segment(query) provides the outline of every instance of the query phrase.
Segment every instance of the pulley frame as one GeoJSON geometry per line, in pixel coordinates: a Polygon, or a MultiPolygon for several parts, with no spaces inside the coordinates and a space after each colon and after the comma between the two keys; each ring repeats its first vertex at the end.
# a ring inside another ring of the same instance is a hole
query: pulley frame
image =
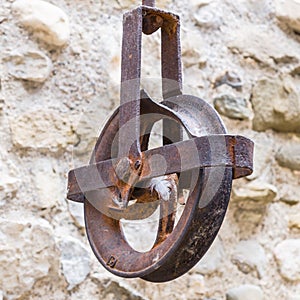
{"type": "Polygon", "coordinates": [[[180,21],[177,15],[155,8],[155,1],[143,1],[143,5],[125,14],[123,21],[122,65],[120,105],[105,126],[97,142],[89,165],[69,171],[67,199],[84,203],[86,229],[90,244],[97,258],[104,267],[115,275],[131,278],[140,277],[148,281],[161,282],[172,280],[184,274],[198,262],[210,247],[220,228],[225,215],[230,197],[232,179],[250,175],[253,168],[253,142],[244,137],[229,135],[216,111],[205,101],[196,97],[182,94],[182,81],[180,39],[180,21]],[[140,91],[141,69],[141,49],[142,33],[151,34],[161,28],[161,43],[162,89],[163,101],[157,104],[144,90],[140,91]],[[134,250],[127,241],[120,224],[121,219],[146,219],[159,207],[160,217],[156,241],[150,251],[143,253],[134,250]],[[175,217],[178,204],[175,197],[167,201],[158,197],[149,186],[149,182],[160,175],[176,183],[176,193],[179,198],[185,188],[190,191],[182,215],[175,227],[175,217]],[[155,122],[163,121],[163,147],[148,150],[151,131],[155,122]],[[183,140],[182,130],[187,132],[188,140],[183,140]],[[134,204],[128,205],[134,200],[134,204]]]}

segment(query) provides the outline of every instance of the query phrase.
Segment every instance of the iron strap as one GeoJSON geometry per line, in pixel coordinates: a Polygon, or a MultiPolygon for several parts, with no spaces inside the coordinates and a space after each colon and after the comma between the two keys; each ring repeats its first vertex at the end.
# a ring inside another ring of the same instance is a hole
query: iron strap
{"type": "MultiPolygon", "coordinates": [[[[142,174],[139,180],[144,180],[168,174],[177,173],[198,168],[215,167],[229,167],[233,168],[233,179],[238,178],[252,174],[252,166],[253,142],[243,136],[231,135],[212,135],[199,137],[185,141],[163,146],[163,147],[145,151],[144,156],[145,160],[142,174]],[[161,169],[160,161],[163,157],[167,165],[165,169],[161,169]],[[154,159],[159,156],[159,160],[154,159]]],[[[67,199],[82,203],[84,200],[84,193],[90,191],[115,186],[118,178],[115,172],[115,167],[121,158],[115,158],[89,165],[70,171],[68,177],[68,190],[67,199]]]]}

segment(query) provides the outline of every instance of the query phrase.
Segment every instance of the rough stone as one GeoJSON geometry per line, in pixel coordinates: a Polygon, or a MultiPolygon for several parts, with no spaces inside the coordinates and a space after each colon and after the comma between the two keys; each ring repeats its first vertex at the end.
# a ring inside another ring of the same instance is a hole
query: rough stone
{"type": "Polygon", "coordinates": [[[65,188],[64,183],[60,178],[56,172],[53,164],[50,159],[46,158],[47,159],[41,158],[43,159],[37,159],[35,164],[31,171],[32,173],[35,190],[37,194],[37,198],[33,205],[41,209],[47,209],[55,207],[59,205],[60,200],[64,199],[65,188]]]}
{"type": "Polygon", "coordinates": [[[122,7],[123,8],[130,8],[133,4],[133,0],[121,0],[117,1],[118,5],[122,7]]]}
{"type": "Polygon", "coordinates": [[[212,274],[218,271],[219,270],[224,258],[225,252],[224,254],[224,249],[221,241],[218,237],[213,243],[211,247],[198,264],[194,267],[193,271],[194,271],[201,274],[207,275],[212,274]]]}
{"type": "Polygon", "coordinates": [[[250,210],[246,210],[242,208],[236,210],[234,216],[236,220],[239,224],[246,224],[247,230],[249,230],[255,226],[255,227],[262,221],[263,217],[266,212],[266,209],[258,206],[250,210]]]}
{"type": "Polygon", "coordinates": [[[0,114],[2,114],[3,109],[5,105],[5,101],[2,97],[0,93],[0,114]]]}
{"type": "Polygon", "coordinates": [[[276,12],[276,16],[277,18],[281,23],[286,25],[296,32],[300,32],[300,1],[298,0],[276,0],[275,2],[276,12]]]}
{"type": "Polygon", "coordinates": [[[205,81],[206,81],[204,72],[196,65],[193,65],[185,70],[185,74],[186,82],[188,82],[188,86],[186,86],[187,92],[187,93],[192,94],[192,95],[197,93],[198,90],[199,92],[199,87],[202,88],[204,87],[205,81]]]}
{"type": "Polygon", "coordinates": [[[156,239],[158,222],[159,215],[159,211],[157,209],[154,214],[145,220],[138,220],[132,221],[124,219],[121,220],[121,227],[127,241],[130,246],[137,251],[143,252],[150,251],[154,244],[156,239]]]}
{"type": "Polygon", "coordinates": [[[239,202],[239,207],[247,210],[248,209],[250,210],[264,206],[268,203],[274,200],[278,192],[276,187],[266,182],[262,181],[258,179],[247,184],[241,187],[233,188],[233,199],[239,202]]]}
{"type": "Polygon", "coordinates": [[[182,60],[184,64],[187,68],[197,64],[198,67],[202,67],[206,65],[207,57],[203,50],[205,43],[199,32],[191,31],[187,31],[186,33],[185,31],[182,40],[182,60]]]}
{"type": "Polygon", "coordinates": [[[191,5],[199,8],[200,7],[208,5],[213,1],[211,0],[191,0],[190,3],[191,5]]]}
{"type": "Polygon", "coordinates": [[[249,119],[251,116],[251,111],[249,108],[248,102],[245,98],[236,97],[232,95],[223,95],[216,97],[214,100],[214,106],[219,113],[233,119],[241,119],[239,120],[249,119]]]}
{"type": "Polygon", "coordinates": [[[300,143],[294,144],[296,143],[288,143],[290,144],[283,145],[280,149],[276,155],[276,159],[281,166],[289,168],[292,170],[300,170],[300,143]]]}
{"type": "Polygon", "coordinates": [[[207,288],[205,282],[204,276],[203,276],[199,274],[191,274],[188,279],[187,285],[189,288],[186,294],[186,298],[189,299],[203,299],[203,297],[207,292],[207,288]]]}
{"type": "Polygon", "coordinates": [[[38,38],[51,45],[56,46],[62,46],[66,44],[69,40],[70,32],[68,15],[67,17],[66,13],[56,6],[48,2],[40,0],[16,0],[12,5],[12,9],[14,14],[19,22],[24,26],[29,28],[38,38]]]}
{"type": "Polygon", "coordinates": [[[300,281],[300,259],[299,261],[300,253],[300,239],[290,239],[282,242],[278,244],[274,250],[274,254],[279,268],[280,273],[282,277],[290,281],[300,281]]]}
{"type": "Polygon", "coordinates": [[[264,294],[263,296],[263,292],[260,287],[254,285],[246,284],[247,285],[242,285],[238,287],[234,288],[230,290],[226,293],[226,300],[263,300],[264,294]]]}
{"type": "Polygon", "coordinates": [[[271,163],[274,157],[276,147],[275,147],[273,139],[268,135],[264,133],[258,133],[253,136],[249,136],[253,141],[255,145],[254,150],[254,168],[253,172],[249,177],[248,175],[247,179],[252,180],[258,179],[259,177],[263,177],[267,174],[270,174],[271,163]]]}
{"type": "Polygon", "coordinates": [[[240,271],[246,274],[250,273],[254,273],[258,278],[262,278],[264,274],[267,261],[266,256],[264,249],[260,244],[253,240],[247,241],[241,241],[235,248],[231,259],[233,263],[237,266],[240,271]]]}
{"type": "Polygon", "coordinates": [[[279,78],[274,78],[272,79],[268,78],[260,79],[254,86],[252,94],[252,101],[254,113],[253,125],[253,129],[259,131],[263,131],[267,129],[272,129],[284,132],[300,132],[300,97],[298,92],[290,78],[287,77],[282,80],[279,78]]]}
{"type": "Polygon", "coordinates": [[[249,57],[260,63],[273,66],[275,62],[275,64],[298,64],[300,57],[299,52],[295,51],[295,44],[284,36],[278,35],[273,32],[267,32],[263,27],[259,27],[256,25],[249,25],[245,26],[241,26],[238,30],[235,30],[229,41],[227,45],[233,52],[237,52],[243,55],[244,59],[249,57]],[[280,40],[280,43],[277,41],[280,40]]]}
{"type": "MultiPolygon", "coordinates": [[[[103,71],[106,72],[113,85],[117,85],[117,88],[119,88],[119,79],[121,75],[121,65],[120,50],[122,38],[122,30],[121,26],[112,25],[110,21],[109,23],[101,26],[101,33],[99,39],[100,44],[101,42],[101,54],[102,52],[101,58],[103,67],[103,71]]],[[[102,103],[102,108],[108,107],[102,103]]],[[[110,90],[105,92],[110,93],[110,90]]],[[[145,63],[145,68],[147,65],[145,63]]],[[[111,86],[110,89],[114,87],[111,86]]]]}
{"type": "Polygon", "coordinates": [[[290,72],[291,75],[294,76],[300,76],[300,65],[298,65],[294,67],[290,72]]]}
{"type": "Polygon", "coordinates": [[[24,49],[19,49],[12,52],[9,56],[5,58],[7,67],[8,73],[18,79],[26,80],[36,82],[44,82],[49,76],[52,70],[52,63],[50,59],[43,53],[41,51],[24,49]]]}
{"type": "Polygon", "coordinates": [[[19,185],[18,171],[14,163],[6,158],[1,153],[3,153],[1,149],[0,153],[0,168],[1,172],[0,181],[0,206],[4,204],[5,204],[6,200],[12,198],[16,195],[19,185]]]}
{"type": "Polygon", "coordinates": [[[60,241],[59,245],[61,252],[61,261],[63,273],[69,285],[68,290],[73,289],[77,285],[83,282],[86,278],[90,272],[90,258],[89,253],[84,244],[78,240],[70,237],[67,237],[60,241]]]}
{"type": "Polygon", "coordinates": [[[108,111],[100,107],[98,99],[97,100],[98,104],[94,102],[90,104],[87,110],[83,114],[78,123],[74,129],[79,140],[76,144],[73,149],[73,154],[75,158],[79,159],[82,163],[86,163],[90,158],[95,145],[97,140],[99,136],[99,128],[104,125],[104,121],[106,121],[107,117],[110,115],[108,111]]]}
{"type": "Polygon", "coordinates": [[[71,120],[65,115],[63,115],[53,110],[32,110],[21,115],[11,121],[11,127],[13,142],[16,147],[23,149],[32,149],[47,153],[52,152],[58,152],[66,149],[70,145],[76,144],[77,138],[74,133],[71,120]]]}
{"type": "Polygon", "coordinates": [[[283,185],[280,189],[281,192],[280,201],[284,202],[287,204],[291,205],[295,205],[299,203],[300,201],[300,189],[299,185],[293,184],[292,183],[288,185],[283,185]]]}
{"type": "Polygon", "coordinates": [[[83,228],[85,226],[84,217],[83,206],[81,203],[77,203],[72,201],[68,201],[68,208],[69,212],[71,215],[75,223],[75,225],[79,227],[79,228],[83,228]]]}
{"type": "Polygon", "coordinates": [[[91,275],[94,281],[96,281],[98,285],[99,284],[103,285],[104,288],[103,299],[122,299],[143,300],[148,300],[136,290],[129,285],[125,282],[116,280],[115,277],[109,276],[102,274],[96,273],[91,275]]]}
{"type": "Polygon", "coordinates": [[[210,3],[204,3],[199,7],[201,8],[197,9],[193,15],[196,25],[202,28],[205,28],[216,29],[220,27],[222,23],[222,19],[221,15],[214,5],[213,4],[209,5],[208,4],[210,3]]]}
{"type": "Polygon", "coordinates": [[[292,215],[289,218],[289,226],[292,230],[294,228],[300,230],[300,213],[292,215]]]}
{"type": "Polygon", "coordinates": [[[257,179],[241,186],[233,186],[233,190],[232,196],[233,200],[237,203],[237,208],[234,215],[235,219],[240,223],[244,223],[247,222],[248,229],[250,229],[250,225],[255,225],[255,226],[261,222],[266,212],[269,203],[273,201],[277,195],[278,192],[276,187],[260,179],[257,179]]]}
{"type": "Polygon", "coordinates": [[[59,271],[59,266],[57,258],[58,255],[56,250],[53,232],[49,223],[43,219],[22,217],[17,219],[7,215],[5,219],[0,218],[0,232],[1,240],[6,242],[0,244],[0,270],[1,276],[0,287],[3,291],[6,299],[16,299],[26,292],[30,291],[36,281],[44,277],[49,275],[50,270],[58,275],[59,271]]]}
{"type": "Polygon", "coordinates": [[[270,2],[267,0],[255,1],[257,0],[239,0],[241,1],[230,2],[228,1],[235,11],[241,15],[247,15],[247,16],[250,20],[256,24],[261,20],[265,20],[270,18],[270,16],[273,12],[273,8],[270,2]]]}
{"type": "Polygon", "coordinates": [[[225,73],[217,77],[214,82],[213,87],[216,88],[224,84],[225,84],[240,91],[241,91],[244,83],[243,82],[239,75],[236,72],[227,70],[225,73]]]}

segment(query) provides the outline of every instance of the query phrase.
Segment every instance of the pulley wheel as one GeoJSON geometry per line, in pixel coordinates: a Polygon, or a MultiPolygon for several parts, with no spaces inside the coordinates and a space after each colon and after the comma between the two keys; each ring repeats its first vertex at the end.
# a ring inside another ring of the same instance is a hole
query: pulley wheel
{"type": "MultiPolygon", "coordinates": [[[[131,278],[139,277],[152,282],[163,282],[172,280],[184,274],[196,264],[206,252],[217,235],[225,215],[230,196],[233,171],[231,167],[215,166],[179,173],[179,192],[183,187],[191,189],[182,214],[177,224],[164,241],[155,244],[150,251],[143,253],[134,250],[128,243],[122,231],[120,218],[110,215],[104,207],[111,201],[112,194],[110,188],[85,193],[84,209],[86,229],[90,244],[97,258],[104,267],[115,275],[131,278]]],[[[179,95],[170,98],[160,104],[153,102],[148,96],[141,100],[141,115],[146,117],[141,119],[141,136],[142,151],[147,150],[149,137],[142,128],[152,128],[153,124],[161,118],[171,119],[181,125],[191,138],[199,136],[222,135],[226,133],[225,127],[214,109],[204,101],[193,96],[179,95]]],[[[119,109],[117,109],[107,123],[97,141],[91,163],[103,161],[114,158],[112,152],[113,142],[118,134],[119,126],[119,109]]],[[[191,149],[191,157],[193,157],[193,149],[191,149]]]]}

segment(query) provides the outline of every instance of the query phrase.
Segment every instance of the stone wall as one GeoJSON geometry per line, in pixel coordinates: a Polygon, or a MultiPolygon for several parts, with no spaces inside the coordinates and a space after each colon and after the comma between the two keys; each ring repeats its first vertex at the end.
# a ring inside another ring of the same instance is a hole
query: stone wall
{"type": "MultiPolygon", "coordinates": [[[[205,99],[219,110],[230,133],[245,135],[255,141],[255,171],[249,178],[235,181],[232,196],[226,219],[215,243],[203,261],[180,279],[164,284],[151,284],[138,279],[126,280],[112,276],[101,267],[92,254],[85,235],[81,206],[66,202],[66,174],[70,168],[86,163],[100,128],[119,102],[120,54],[122,14],[142,1],[120,0],[52,0],[48,3],[37,0],[2,0],[0,8],[0,56],[1,60],[0,105],[0,171],[0,299],[207,299],[253,300],[268,299],[296,300],[300,298],[300,31],[300,2],[296,0],[205,0],[157,0],[157,6],[180,14],[182,26],[182,49],[185,92],[205,99]]],[[[159,33],[144,39],[143,76],[152,80],[144,80],[143,84],[154,97],[159,98],[159,33]]]]}

